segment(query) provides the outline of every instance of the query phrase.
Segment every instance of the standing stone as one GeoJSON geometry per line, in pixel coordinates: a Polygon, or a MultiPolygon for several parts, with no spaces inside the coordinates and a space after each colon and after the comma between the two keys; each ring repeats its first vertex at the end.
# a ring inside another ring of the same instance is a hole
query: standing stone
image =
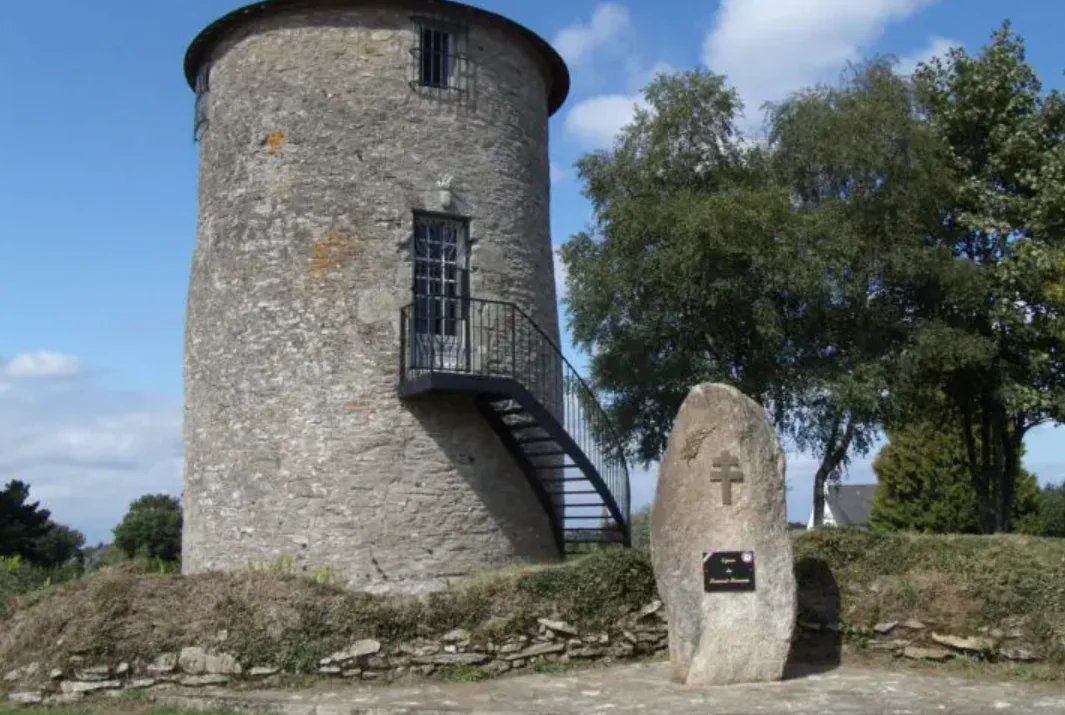
{"type": "Polygon", "coordinates": [[[691,686],[781,680],[791,643],[796,615],[796,590],[791,539],[786,514],[783,452],[763,408],[731,386],[707,383],[692,388],[678,412],[659,471],[651,518],[651,554],[658,590],[668,614],[670,657],[676,679],[691,686]],[[753,560],[753,591],[733,582],[713,587],[734,589],[707,591],[703,573],[706,553],[734,552],[746,565],[753,560]]]}

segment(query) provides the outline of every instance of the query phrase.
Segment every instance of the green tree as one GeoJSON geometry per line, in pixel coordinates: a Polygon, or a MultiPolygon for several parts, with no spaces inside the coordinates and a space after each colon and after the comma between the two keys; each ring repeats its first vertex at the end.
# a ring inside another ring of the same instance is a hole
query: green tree
{"type": "Polygon", "coordinates": [[[84,537],[80,532],[52,521],[50,510],[40,508],[40,502],[29,503],[29,486],[24,482],[11,480],[0,493],[0,556],[17,556],[33,566],[52,568],[74,562],[81,563],[81,548],[84,543],[84,537]]]}
{"type": "Polygon", "coordinates": [[[34,564],[48,568],[74,564],[79,567],[83,564],[83,555],[82,548],[85,542],[84,535],[79,531],[66,526],[49,521],[48,528],[37,540],[33,548],[33,556],[29,558],[34,564]]]}
{"type": "Polygon", "coordinates": [[[1065,420],[1065,359],[1061,348],[1065,327],[1065,303],[1061,288],[1065,247],[1065,101],[1059,92],[1043,93],[1037,73],[1025,62],[1024,42],[1004,24],[976,57],[958,49],[919,68],[913,78],[920,115],[947,149],[945,171],[954,178],[950,202],[942,207],[938,224],[924,237],[923,258],[908,280],[889,282],[908,306],[909,334],[895,374],[894,398],[922,401],[929,392],[942,394],[964,425],[966,464],[979,502],[981,531],[1009,531],[1021,471],[1020,452],[1026,432],[1040,423],[1065,420]]]}
{"type": "Polygon", "coordinates": [[[120,524],[114,528],[114,545],[131,558],[139,556],[170,562],[180,561],[181,549],[182,515],[181,504],[176,497],[164,494],[154,494],[140,497],[131,503],[127,513],[120,524]]]}
{"type": "Polygon", "coordinates": [[[575,342],[591,354],[591,375],[623,440],[644,464],[661,457],[677,410],[693,384],[705,381],[728,382],[765,406],[778,428],[798,445],[821,455],[820,482],[840,472],[850,453],[868,448],[880,409],[882,379],[873,348],[887,333],[868,316],[856,320],[850,313],[867,305],[863,273],[852,270],[862,253],[852,245],[852,235],[823,212],[812,218],[794,211],[795,191],[771,150],[744,142],[734,126],[741,103],[720,76],[694,71],[657,78],[643,91],[651,110],[638,113],[611,150],[582,157],[577,167],[595,211],[595,228],[574,236],[560,251],[567,270],[567,300],[575,342]]]}
{"type": "Polygon", "coordinates": [[[40,502],[29,503],[29,484],[16,480],[9,481],[0,493],[0,556],[19,556],[28,561],[33,561],[36,553],[38,542],[51,529],[50,511],[40,508],[40,502]]]}
{"type": "MultiPolygon", "coordinates": [[[[878,528],[896,530],[910,530],[925,533],[979,533],[981,529],[979,500],[970,477],[963,438],[959,430],[946,428],[938,424],[927,423],[888,430],[889,443],[882,448],[872,464],[878,483],[870,516],[871,525],[878,528]]],[[[1019,476],[1017,498],[1014,502],[1014,519],[1024,522],[1036,513],[1037,479],[1022,469],[1019,476]]]]}

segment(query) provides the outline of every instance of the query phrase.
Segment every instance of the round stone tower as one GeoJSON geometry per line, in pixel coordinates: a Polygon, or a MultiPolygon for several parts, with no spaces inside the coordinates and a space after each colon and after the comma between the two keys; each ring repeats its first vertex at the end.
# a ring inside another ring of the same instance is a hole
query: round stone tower
{"type": "Polygon", "coordinates": [[[420,290],[502,302],[518,306],[558,345],[558,321],[549,225],[548,117],[563,103],[570,80],[557,52],[532,32],[496,14],[445,0],[268,0],[234,11],[206,28],[190,45],[184,71],[196,94],[196,135],[199,141],[199,222],[188,297],[185,351],[183,572],[194,573],[291,559],[293,571],[311,573],[327,568],[352,588],[412,593],[440,587],[451,577],[519,561],[557,559],[560,554],[551,521],[524,474],[467,395],[430,395],[429,399],[401,400],[397,394],[403,345],[400,313],[420,290]]]}

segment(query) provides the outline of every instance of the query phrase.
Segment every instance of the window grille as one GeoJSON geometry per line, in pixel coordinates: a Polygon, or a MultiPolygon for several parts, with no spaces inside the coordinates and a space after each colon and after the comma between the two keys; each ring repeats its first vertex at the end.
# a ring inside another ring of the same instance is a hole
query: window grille
{"type": "Polygon", "coordinates": [[[411,49],[411,87],[419,93],[441,99],[463,100],[468,94],[469,84],[469,65],[467,53],[467,34],[464,28],[438,21],[414,18],[415,44],[411,49]]]}

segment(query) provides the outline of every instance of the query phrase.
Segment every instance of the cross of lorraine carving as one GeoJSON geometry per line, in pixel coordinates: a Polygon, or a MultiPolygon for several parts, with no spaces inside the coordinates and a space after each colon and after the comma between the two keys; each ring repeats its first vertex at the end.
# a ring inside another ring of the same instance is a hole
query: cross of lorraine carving
{"type": "Polygon", "coordinates": [[[711,475],[711,482],[721,482],[722,504],[727,506],[732,504],[732,483],[743,483],[743,474],[739,467],[739,459],[726,450],[713,460],[712,465],[716,468],[711,475]]]}

